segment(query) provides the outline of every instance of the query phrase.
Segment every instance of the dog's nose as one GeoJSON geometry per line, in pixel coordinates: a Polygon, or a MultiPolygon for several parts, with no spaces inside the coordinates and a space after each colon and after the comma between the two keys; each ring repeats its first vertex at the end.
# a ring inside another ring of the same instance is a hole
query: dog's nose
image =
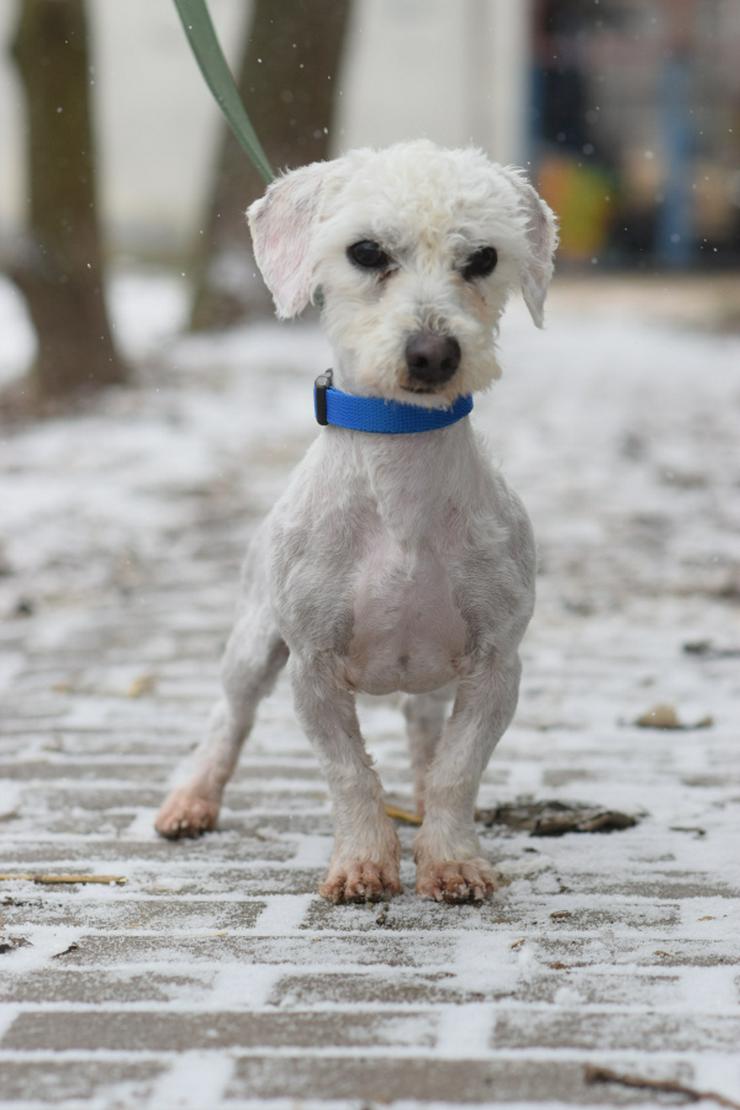
{"type": "Polygon", "coordinates": [[[455,338],[430,331],[414,333],[408,340],[405,350],[406,363],[412,379],[429,385],[442,384],[451,378],[459,366],[461,355],[460,345],[455,338]]]}

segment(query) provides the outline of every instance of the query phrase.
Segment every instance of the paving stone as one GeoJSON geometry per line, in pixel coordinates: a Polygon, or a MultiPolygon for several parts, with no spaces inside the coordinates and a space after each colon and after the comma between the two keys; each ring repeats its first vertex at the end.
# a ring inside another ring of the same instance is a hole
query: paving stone
{"type": "MultiPolygon", "coordinates": [[[[24,813],[43,808],[47,818],[49,808],[74,811],[73,820],[80,820],[80,810],[132,812],[148,811],[153,828],[154,815],[164,796],[163,788],[122,784],[118,786],[84,787],[33,785],[24,786],[24,813]]],[[[258,809],[261,813],[280,814],[282,810],[291,814],[321,809],[326,823],[329,809],[325,788],[317,789],[307,785],[303,787],[294,778],[285,790],[272,789],[269,783],[262,789],[256,789],[253,782],[248,790],[231,785],[224,803],[223,820],[229,820],[231,815],[248,815],[258,809]]]]}
{"type": "Polygon", "coordinates": [[[62,1061],[55,1059],[33,1057],[24,1061],[2,1060],[2,1085],[0,1089],[0,1106],[11,1106],[36,1102],[53,1105],[71,1100],[78,1100],[83,1104],[94,1099],[102,1101],[108,1099],[111,1110],[120,1106],[140,1107],[152,1091],[155,1080],[167,1072],[168,1060],[157,1061],[145,1060],[137,1061],[97,1060],[90,1058],[84,1060],[62,1061]]]}
{"type": "Polygon", "coordinates": [[[627,1089],[585,1085],[583,1063],[528,1060],[424,1060],[384,1058],[360,1059],[325,1056],[317,1059],[295,1056],[282,1056],[277,1059],[244,1058],[237,1061],[235,1076],[226,1091],[226,1101],[239,1098],[350,1099],[360,1097],[376,1104],[407,1100],[455,1105],[462,1103],[552,1103],[620,1106],[645,1102],[644,1093],[627,1089]]]}
{"type": "Polygon", "coordinates": [[[518,1001],[559,1004],[563,998],[578,999],[581,1004],[608,1007],[685,1008],[687,991],[682,978],[676,974],[635,974],[634,968],[619,975],[611,968],[608,974],[592,973],[586,968],[562,968],[555,966],[532,976],[518,985],[514,996],[518,1001]]]}
{"type": "Polygon", "coordinates": [[[444,964],[454,957],[455,939],[444,937],[417,937],[411,946],[406,940],[385,935],[374,937],[333,936],[327,937],[303,936],[235,936],[223,929],[218,936],[198,935],[141,936],[134,934],[123,936],[80,935],[77,942],[78,947],[64,958],[67,965],[104,965],[151,961],[200,963],[237,960],[250,964],[295,964],[313,966],[341,965],[409,967],[444,964]]]}
{"type": "MultiPolygon", "coordinates": [[[[550,908],[531,901],[523,904],[502,895],[482,907],[427,904],[410,894],[405,897],[394,899],[382,916],[382,929],[422,930],[427,928],[486,929],[499,925],[510,926],[526,924],[529,929],[544,924],[552,934],[577,930],[583,933],[600,931],[609,926],[618,926],[622,929],[640,929],[646,926],[665,927],[676,925],[680,919],[680,908],[676,905],[625,905],[623,901],[616,907],[560,909],[558,901],[554,898],[550,908]]],[[[373,930],[378,927],[378,913],[371,907],[338,907],[317,900],[310,909],[302,927],[314,929],[373,930]]]]}
{"type": "MultiPolygon", "coordinates": [[[[206,884],[208,894],[213,896],[237,894],[247,897],[276,895],[315,894],[323,873],[323,868],[307,868],[293,865],[292,860],[280,865],[246,857],[240,865],[207,862],[204,868],[196,870],[188,860],[185,847],[181,847],[182,856],[168,861],[166,871],[148,861],[138,862],[132,870],[128,865],[124,849],[117,860],[104,862],[96,869],[105,873],[120,872],[129,876],[125,889],[128,894],[140,892],[146,895],[172,896],[173,892],[180,896],[202,896],[206,884]]],[[[69,899],[76,896],[82,888],[74,885],[55,885],[45,889],[53,891],[55,897],[69,899]]],[[[62,871],[63,867],[58,863],[53,865],[52,873],[62,871]]],[[[75,864],[74,873],[83,873],[83,867],[75,864]]],[[[14,867],[9,873],[18,872],[20,868],[14,867]]],[[[33,892],[37,893],[40,886],[33,886],[33,892]]],[[[18,884],[27,892],[27,884],[18,884]]],[[[331,843],[327,839],[327,855],[331,843]]]]}
{"type": "Polygon", "coordinates": [[[459,981],[453,973],[448,971],[410,973],[393,968],[393,973],[374,971],[370,974],[356,971],[337,973],[329,971],[318,974],[288,974],[281,977],[269,996],[269,1004],[292,1007],[330,1003],[340,1005],[377,1003],[415,1006],[424,1005],[480,1003],[514,996],[511,989],[478,989],[460,986],[459,981]]]}
{"type": "MultiPolygon", "coordinates": [[[[257,860],[245,859],[242,866],[209,869],[207,880],[208,892],[214,895],[237,892],[243,896],[292,895],[317,892],[324,868],[307,868],[295,866],[290,862],[285,866],[277,868],[257,860]]],[[[164,893],[169,888],[184,896],[203,893],[204,881],[202,874],[188,874],[187,865],[177,869],[169,868],[166,877],[159,871],[141,869],[137,874],[137,887],[147,893],[164,893]]]]}
{"type": "Polygon", "coordinates": [[[51,1013],[23,1012],[15,1021],[0,1042],[0,1050],[81,1051],[114,1050],[125,1044],[128,1051],[182,1051],[186,1049],[310,1047],[319,1048],[329,1044],[339,1047],[365,1047],[382,1044],[411,1048],[432,1047],[435,1042],[437,1020],[435,1015],[410,1011],[374,1014],[359,1010],[334,1014],[295,1010],[289,1014],[209,1013],[150,1014],[144,1011],[106,1012],[104,1021],[97,1013],[55,1011],[51,1013]]]}
{"type": "Polygon", "coordinates": [[[735,1054],[740,1044],[740,1017],[724,1017],[713,1014],[689,1015],[628,1013],[624,1014],[605,1014],[588,1011],[562,1009],[558,1012],[501,1012],[497,1014],[492,1044],[497,1048],[523,1049],[544,1048],[606,1050],[638,1049],[645,1052],[659,1052],[678,1053],[693,1050],[710,1049],[714,1051],[735,1054]]]}
{"type": "Polygon", "coordinates": [[[197,901],[182,899],[143,900],[139,899],[109,899],[101,901],[48,897],[44,899],[29,899],[16,906],[3,907],[0,899],[0,913],[6,926],[27,924],[54,925],[67,925],[83,929],[148,931],[153,930],[168,934],[170,930],[241,930],[253,927],[258,921],[265,904],[259,901],[197,901]]]}
{"type": "Polygon", "coordinates": [[[100,780],[111,782],[124,782],[142,780],[148,783],[159,782],[165,788],[170,767],[166,761],[127,761],[118,763],[103,761],[77,760],[57,757],[53,760],[41,759],[30,761],[0,762],[0,779],[30,783],[46,780],[63,780],[68,787],[72,782],[79,785],[100,780]]]}
{"type": "Polygon", "coordinates": [[[579,874],[568,878],[574,889],[588,889],[592,894],[622,896],[629,898],[643,898],[652,901],[722,897],[736,901],[740,896],[740,889],[727,881],[723,881],[712,873],[703,873],[699,870],[692,873],[651,871],[629,880],[622,879],[616,880],[607,876],[592,874],[579,874]]]}
{"type": "Polygon", "coordinates": [[[4,974],[0,979],[0,1001],[8,1003],[57,1003],[102,1005],[108,1003],[162,1003],[166,1005],[175,999],[203,997],[215,974],[214,970],[172,972],[156,971],[137,972],[135,967],[114,972],[98,968],[93,972],[65,967],[56,966],[39,971],[20,974],[4,974]]]}
{"type": "Polygon", "coordinates": [[[76,841],[50,840],[32,846],[20,840],[0,843],[0,867],[9,871],[33,869],[39,863],[54,865],[69,864],[72,869],[92,856],[102,865],[119,860],[126,860],[129,866],[133,863],[164,862],[172,861],[176,863],[185,860],[190,864],[205,860],[217,865],[226,861],[249,857],[268,860],[289,860],[295,855],[296,844],[283,840],[249,837],[238,837],[214,834],[207,840],[169,842],[153,835],[151,840],[122,839],[114,841],[107,841],[92,837],[76,841]]]}
{"type": "Polygon", "coordinates": [[[734,942],[667,937],[626,938],[604,937],[600,940],[591,940],[580,937],[571,937],[552,940],[541,936],[535,939],[535,946],[538,956],[544,963],[563,962],[567,965],[580,966],[608,962],[614,965],[636,965],[640,967],[687,967],[704,968],[726,966],[732,967],[738,964],[737,946],[734,942]]]}

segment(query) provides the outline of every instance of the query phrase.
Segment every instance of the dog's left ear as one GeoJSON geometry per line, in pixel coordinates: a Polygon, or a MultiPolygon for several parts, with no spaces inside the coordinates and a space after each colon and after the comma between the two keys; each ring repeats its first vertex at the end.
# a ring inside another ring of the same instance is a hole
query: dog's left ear
{"type": "Polygon", "coordinates": [[[533,321],[538,328],[543,328],[545,296],[554,271],[554,255],[558,241],[556,217],[550,208],[527,180],[523,172],[513,167],[505,167],[504,174],[517,191],[521,209],[527,221],[526,229],[528,252],[522,264],[521,277],[522,294],[533,321]]]}
{"type": "Polygon", "coordinates": [[[289,172],[270,184],[264,196],[250,205],[247,214],[257,264],[274,299],[277,315],[282,318],[294,317],[303,310],[310,300],[312,289],[312,263],[310,247],[313,230],[318,218],[324,185],[332,162],[316,162],[289,172]]]}

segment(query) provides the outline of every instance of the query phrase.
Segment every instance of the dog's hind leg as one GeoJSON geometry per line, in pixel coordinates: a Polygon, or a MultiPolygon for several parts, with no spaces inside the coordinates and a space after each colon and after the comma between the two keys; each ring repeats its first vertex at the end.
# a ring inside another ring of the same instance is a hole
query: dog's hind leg
{"type": "Polygon", "coordinates": [[[288,657],[288,649],[278,631],[262,575],[254,573],[257,560],[253,557],[247,560],[245,572],[254,574],[227,645],[222,664],[223,693],[213,710],[207,735],[187,764],[184,781],[172,790],[157,815],[154,828],[163,836],[170,838],[198,835],[213,828],[217,819],[224,787],[233,773],[242,745],[252,727],[259,702],[269,693],[288,657]]]}
{"type": "Polygon", "coordinates": [[[156,830],[163,836],[170,838],[198,835],[213,828],[217,820],[224,788],[233,772],[243,743],[251,729],[259,702],[269,693],[288,656],[288,650],[269,616],[247,612],[235,625],[225,652],[222,671],[223,693],[212,712],[207,736],[188,763],[189,769],[185,781],[173,789],[161,807],[155,822],[156,830]]]}
{"type": "Polygon", "coordinates": [[[454,685],[449,685],[440,689],[428,693],[407,695],[403,702],[403,710],[407,725],[407,731],[412,770],[414,779],[414,794],[417,812],[422,817],[424,813],[424,799],[427,770],[435,754],[442,732],[447,713],[449,702],[454,695],[454,685]]]}

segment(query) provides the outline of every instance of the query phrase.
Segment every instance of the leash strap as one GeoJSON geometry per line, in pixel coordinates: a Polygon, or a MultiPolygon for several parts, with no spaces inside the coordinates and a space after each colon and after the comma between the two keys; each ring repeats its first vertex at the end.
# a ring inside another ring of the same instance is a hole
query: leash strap
{"type": "Polygon", "coordinates": [[[358,431],[389,434],[408,434],[439,429],[455,423],[469,414],[473,407],[472,394],[458,397],[450,408],[442,409],[433,409],[375,397],[364,397],[346,393],[333,387],[331,370],[316,379],[314,390],[315,413],[318,424],[338,426],[358,431]]]}
{"type": "MultiPolygon", "coordinates": [[[[345,393],[333,387],[331,370],[316,380],[314,396],[317,421],[323,425],[330,424],[372,433],[405,434],[434,430],[453,424],[469,414],[473,407],[472,395],[459,397],[449,409],[434,409],[371,397],[362,397],[345,393]]],[[[205,0],[173,0],[191,48],[206,82],[238,141],[265,182],[270,183],[274,178],[273,171],[243,104],[216,35],[205,0]]]]}
{"type": "Polygon", "coordinates": [[[228,122],[235,136],[264,180],[269,184],[275,176],[243,104],[216,35],[205,0],[173,0],[190,45],[207,85],[228,122]]]}

